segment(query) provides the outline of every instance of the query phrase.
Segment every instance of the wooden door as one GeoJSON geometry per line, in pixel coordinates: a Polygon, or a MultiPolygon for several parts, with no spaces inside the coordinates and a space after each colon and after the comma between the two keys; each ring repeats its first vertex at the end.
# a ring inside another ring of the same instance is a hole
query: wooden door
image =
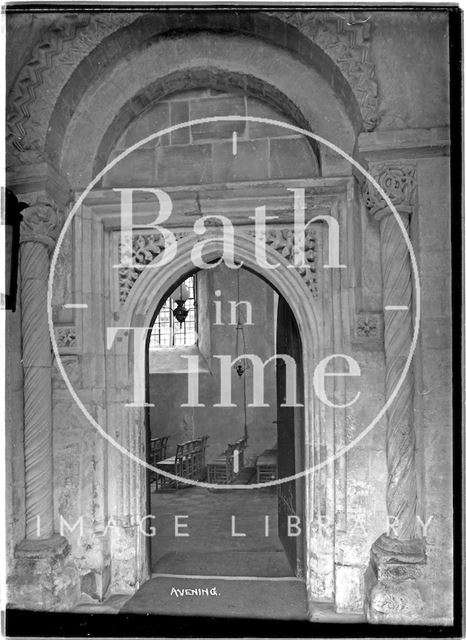
{"type": "MultiPolygon", "coordinates": [[[[278,478],[292,476],[303,469],[304,450],[303,446],[304,428],[304,407],[280,407],[286,396],[286,371],[284,362],[278,358],[276,371],[277,383],[277,450],[278,478]]],[[[302,565],[304,525],[303,520],[303,498],[302,491],[303,479],[298,479],[278,485],[278,521],[279,535],[290,564],[296,576],[303,577],[303,569],[302,565]],[[289,533],[298,532],[297,528],[289,527],[289,516],[291,516],[290,522],[300,524],[301,533],[297,536],[290,536],[289,533]]],[[[303,404],[303,374],[301,341],[297,324],[290,308],[284,299],[280,296],[278,305],[276,351],[280,354],[286,354],[293,357],[297,366],[297,402],[303,404]]]]}

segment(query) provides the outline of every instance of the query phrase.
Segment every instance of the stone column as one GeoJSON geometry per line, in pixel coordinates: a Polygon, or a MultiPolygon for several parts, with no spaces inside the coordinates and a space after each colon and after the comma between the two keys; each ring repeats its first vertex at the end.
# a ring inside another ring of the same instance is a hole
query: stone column
{"type": "Polygon", "coordinates": [[[22,325],[24,384],[24,437],[25,459],[26,539],[42,539],[51,537],[53,533],[53,486],[52,463],[52,420],[51,349],[47,313],[47,294],[50,254],[53,249],[61,227],[59,211],[48,202],[39,202],[23,210],[21,230],[21,251],[20,256],[22,325]]]}
{"type": "MultiPolygon", "coordinates": [[[[366,612],[370,622],[414,622],[422,609],[422,600],[415,584],[419,571],[419,565],[425,563],[424,541],[416,538],[417,487],[415,463],[415,436],[413,402],[415,389],[412,365],[387,412],[387,425],[386,444],[388,477],[386,498],[389,523],[388,531],[375,542],[371,551],[371,563],[366,576],[366,612]]],[[[366,208],[380,223],[381,257],[382,262],[386,399],[391,396],[405,367],[413,335],[412,319],[413,287],[409,252],[399,224],[385,200],[371,184],[366,183],[363,194],[366,208]],[[389,307],[407,307],[397,311],[389,307]]],[[[415,207],[416,185],[415,164],[405,162],[372,165],[372,173],[393,204],[409,233],[410,219],[415,207]]]]}
{"type": "Polygon", "coordinates": [[[70,546],[66,538],[54,532],[52,421],[51,349],[47,312],[47,293],[51,251],[59,234],[62,220],[58,208],[43,197],[36,203],[22,211],[20,264],[22,351],[24,375],[24,434],[26,538],[15,548],[15,567],[8,581],[8,594],[9,606],[16,608],[51,610],[66,610],[75,604],[79,596],[79,576],[70,556],[70,546]]]}

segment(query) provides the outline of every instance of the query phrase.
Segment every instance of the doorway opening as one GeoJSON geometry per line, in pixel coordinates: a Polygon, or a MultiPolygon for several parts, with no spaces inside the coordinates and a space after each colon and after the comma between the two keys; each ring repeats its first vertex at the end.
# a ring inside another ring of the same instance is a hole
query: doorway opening
{"type": "MultiPolygon", "coordinates": [[[[147,440],[148,462],[177,476],[176,481],[148,471],[148,513],[152,518],[150,542],[152,580],[220,580],[223,589],[240,580],[243,589],[262,580],[266,592],[271,591],[264,604],[265,617],[301,619],[306,615],[303,575],[304,516],[302,479],[271,485],[277,479],[292,476],[303,469],[304,409],[302,346],[297,323],[287,302],[268,281],[245,267],[234,270],[219,264],[213,268],[186,274],[167,294],[157,310],[147,345],[147,393],[149,402],[147,440]],[[183,477],[208,482],[209,488],[183,483],[183,477]],[[258,364],[264,376],[262,390],[255,370],[258,364]],[[228,488],[237,484],[261,486],[241,489],[228,488]],[[290,375],[294,382],[294,396],[290,398],[290,375]]],[[[236,589],[231,608],[239,610],[236,615],[256,617],[250,601],[236,589]]],[[[215,612],[210,603],[208,613],[215,612]]]]}

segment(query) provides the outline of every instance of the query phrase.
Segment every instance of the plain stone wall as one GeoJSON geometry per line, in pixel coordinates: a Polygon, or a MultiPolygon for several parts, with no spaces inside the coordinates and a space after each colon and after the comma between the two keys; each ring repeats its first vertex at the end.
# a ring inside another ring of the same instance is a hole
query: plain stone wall
{"type": "MultiPolygon", "coordinates": [[[[236,337],[236,326],[230,326],[230,307],[228,301],[237,299],[236,273],[222,266],[208,272],[208,311],[210,318],[210,332],[211,356],[208,360],[211,373],[199,373],[199,399],[206,407],[181,408],[181,404],[187,401],[187,374],[150,374],[150,401],[156,405],[150,412],[151,437],[169,435],[169,455],[175,455],[176,444],[198,436],[209,435],[207,454],[207,460],[212,459],[224,451],[227,444],[233,442],[244,434],[243,381],[233,369],[231,377],[232,401],[237,406],[233,408],[214,407],[220,400],[220,364],[214,355],[229,355],[235,359],[236,337]],[[216,315],[213,300],[222,300],[222,326],[215,325],[216,315]],[[223,292],[219,298],[213,294],[216,290],[223,292]]],[[[248,352],[256,354],[264,361],[273,355],[275,338],[273,289],[252,273],[241,268],[240,273],[240,298],[251,303],[253,325],[245,326],[244,331],[248,352]]],[[[264,371],[264,402],[271,406],[262,408],[247,408],[247,418],[249,439],[245,457],[252,462],[264,449],[272,447],[276,441],[276,400],[275,367],[272,361],[264,371]]],[[[246,373],[246,390],[248,403],[252,402],[252,370],[246,373]]],[[[243,304],[240,309],[244,323],[246,318],[243,304]]],[[[155,350],[153,360],[155,365],[157,356],[155,350]]],[[[242,341],[238,346],[242,352],[242,341]]],[[[204,330],[200,327],[199,334],[204,330]]]]}
{"type": "MultiPolygon", "coordinates": [[[[110,187],[201,184],[271,179],[312,177],[319,174],[316,157],[307,139],[283,127],[248,121],[244,122],[208,122],[173,131],[147,143],[124,158],[105,176],[103,186],[110,187]],[[237,134],[237,154],[233,155],[232,136],[235,130],[237,134]]],[[[239,93],[230,93],[209,89],[177,93],[151,107],[131,124],[118,142],[109,160],[113,159],[130,146],[146,137],[171,126],[195,119],[233,115],[259,117],[291,123],[288,117],[266,103],[239,93]]]]}
{"type": "Polygon", "coordinates": [[[371,53],[375,66],[375,71],[379,86],[379,119],[378,130],[444,126],[449,123],[449,81],[448,16],[446,12],[430,11],[414,11],[398,12],[385,11],[372,13],[373,29],[371,53]]]}
{"type": "Polygon", "coordinates": [[[423,596],[428,604],[430,616],[442,622],[448,621],[452,615],[453,572],[452,523],[453,508],[452,461],[452,430],[460,425],[453,425],[451,401],[452,388],[451,279],[451,263],[449,157],[418,159],[417,164],[419,208],[413,231],[415,236],[420,274],[421,296],[421,330],[420,334],[416,397],[419,452],[423,451],[422,488],[420,516],[425,523],[432,518],[426,532],[428,564],[423,583],[423,596]]]}

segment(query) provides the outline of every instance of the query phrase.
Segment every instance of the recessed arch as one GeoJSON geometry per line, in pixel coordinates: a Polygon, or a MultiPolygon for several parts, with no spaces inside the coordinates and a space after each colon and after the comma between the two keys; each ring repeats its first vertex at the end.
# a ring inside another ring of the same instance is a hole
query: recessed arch
{"type": "MultiPolygon", "coordinates": [[[[316,71],[304,65],[288,52],[248,37],[228,36],[202,32],[187,36],[158,39],[145,49],[130,54],[118,61],[106,81],[97,87],[93,85],[82,95],[79,106],[72,116],[55,155],[62,173],[74,187],[84,187],[92,178],[92,170],[102,139],[128,101],[147,87],[159,82],[163,88],[163,80],[175,70],[183,72],[189,77],[189,71],[200,67],[220,69],[226,75],[231,73],[252,76],[264,85],[272,87],[277,95],[287,96],[289,100],[311,125],[313,131],[328,140],[336,142],[342,149],[351,154],[354,148],[355,132],[353,125],[344,108],[338,101],[332,88],[316,71]],[[107,104],[106,110],[100,107],[107,104]]],[[[323,168],[330,166],[326,173],[332,172],[337,175],[348,174],[348,164],[327,149],[321,149],[323,168]]],[[[147,104],[147,100],[141,95],[142,104],[147,104]]]]}
{"type": "MultiPolygon", "coordinates": [[[[109,156],[115,144],[128,126],[156,102],[179,91],[185,91],[207,87],[222,91],[238,90],[244,94],[261,100],[269,104],[290,118],[294,124],[306,130],[312,130],[311,123],[307,120],[302,112],[290,98],[275,87],[259,78],[246,73],[232,72],[226,72],[218,68],[206,67],[177,70],[143,88],[125,103],[103,136],[95,160],[93,175],[97,175],[109,161],[109,156]]],[[[314,139],[308,138],[308,142],[313,150],[319,165],[321,151],[314,139]]]]}
{"type": "MultiPolygon", "coordinates": [[[[129,15],[123,13],[115,17],[114,26],[103,21],[92,27],[84,21],[66,23],[63,35],[58,27],[54,42],[42,45],[56,56],[64,55],[75,39],[79,40],[73,48],[72,58],[77,61],[71,73],[65,71],[59,77],[47,73],[47,62],[41,62],[41,42],[37,44],[36,62],[31,58],[31,72],[41,68],[41,75],[35,83],[33,95],[26,95],[23,89],[30,80],[28,65],[24,66],[10,94],[18,93],[18,100],[11,100],[14,108],[9,115],[10,130],[8,137],[18,147],[42,148],[54,165],[63,136],[84,92],[92,85],[99,86],[111,72],[118,60],[151,45],[155,40],[178,34],[188,35],[206,31],[223,34],[239,34],[256,38],[258,42],[268,43],[293,55],[295,59],[316,70],[335,92],[336,98],[344,105],[355,132],[362,130],[367,108],[365,91],[350,84],[353,78],[357,82],[357,67],[347,78],[344,74],[350,70],[345,64],[341,70],[332,57],[334,49],[326,50],[327,39],[318,37],[323,24],[321,16],[316,16],[311,31],[315,32],[316,42],[299,28],[289,23],[285,14],[283,19],[265,12],[229,11],[204,11],[199,9],[195,11],[158,11],[129,15]],[[40,101],[42,113],[36,122],[33,135],[38,139],[27,142],[33,131],[28,131],[28,114],[35,100],[40,101]],[[60,46],[61,36],[64,40],[60,46]]],[[[339,18],[327,15],[325,19],[338,22],[339,18]]],[[[361,68],[367,66],[364,51],[361,68]]],[[[344,47],[345,36],[340,36],[344,47]]],[[[350,49],[356,45],[351,40],[350,49]]],[[[337,28],[337,33],[345,31],[337,28]]]]}

